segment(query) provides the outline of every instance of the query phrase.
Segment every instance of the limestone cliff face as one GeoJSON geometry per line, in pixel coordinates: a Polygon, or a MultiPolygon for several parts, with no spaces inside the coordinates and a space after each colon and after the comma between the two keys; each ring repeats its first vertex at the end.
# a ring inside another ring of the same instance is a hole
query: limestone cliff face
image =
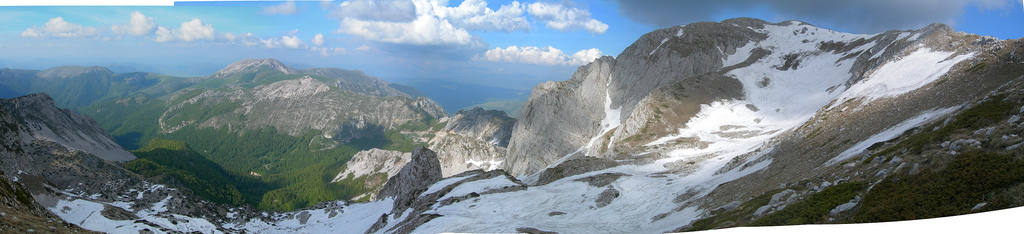
{"type": "Polygon", "coordinates": [[[416,198],[429,186],[442,179],[441,172],[441,166],[438,160],[436,153],[425,147],[419,147],[412,152],[410,161],[393,177],[391,177],[378,194],[378,198],[390,198],[394,199],[394,210],[399,212],[409,207],[409,203],[416,198]]]}
{"type": "Polygon", "coordinates": [[[56,108],[53,100],[45,93],[32,94],[16,98],[0,100],[0,106],[14,117],[21,137],[20,141],[27,142],[38,140],[50,141],[72,150],[77,150],[92,154],[106,160],[121,162],[128,161],[137,158],[119,145],[93,120],[86,116],[78,114],[70,110],[56,108]]]}
{"type": "Polygon", "coordinates": [[[512,128],[515,124],[516,120],[507,116],[504,112],[495,110],[485,110],[478,107],[467,111],[461,110],[451,117],[443,129],[444,131],[489,142],[494,145],[502,147],[507,147],[512,133],[512,128]]]}
{"type": "Polygon", "coordinates": [[[430,148],[436,151],[442,166],[442,175],[446,177],[467,171],[479,169],[486,170],[493,170],[501,168],[508,143],[512,133],[512,128],[515,123],[515,119],[508,117],[503,111],[485,110],[481,108],[475,108],[470,110],[461,110],[451,117],[447,118],[445,126],[437,132],[435,137],[429,141],[430,148]]]}
{"type": "Polygon", "coordinates": [[[402,168],[411,161],[411,153],[405,152],[377,149],[375,148],[358,152],[345,164],[344,169],[332,179],[331,183],[336,183],[348,179],[355,179],[363,177],[365,181],[362,186],[370,191],[353,198],[353,200],[358,200],[365,196],[370,200],[375,200],[379,191],[387,180],[397,175],[402,168]]]}
{"type": "Polygon", "coordinates": [[[755,27],[765,22],[752,19],[737,19],[716,23],[699,23],[657,30],[643,36],[616,58],[604,57],[580,68],[569,81],[549,82],[536,86],[520,113],[519,121],[514,129],[505,167],[511,174],[518,175],[533,173],[584,147],[600,134],[617,126],[631,115],[636,105],[654,89],[692,78],[693,76],[714,71],[723,68],[723,59],[751,41],[762,40],[767,36],[746,27],[755,27]]]}

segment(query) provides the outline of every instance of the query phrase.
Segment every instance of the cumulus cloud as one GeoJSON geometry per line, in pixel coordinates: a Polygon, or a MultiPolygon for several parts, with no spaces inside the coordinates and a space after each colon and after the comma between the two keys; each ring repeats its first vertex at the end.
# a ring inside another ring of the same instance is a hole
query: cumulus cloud
{"type": "Polygon", "coordinates": [[[316,46],[323,46],[325,41],[323,34],[319,33],[314,36],[314,37],[311,41],[312,44],[316,46]]]}
{"type": "Polygon", "coordinates": [[[158,27],[155,40],[158,42],[181,41],[189,42],[194,41],[205,40],[212,41],[216,39],[216,32],[212,25],[208,24],[203,24],[201,20],[194,17],[191,21],[183,22],[180,28],[174,29],[175,28],[158,27]]]}
{"type": "Polygon", "coordinates": [[[144,36],[153,33],[157,26],[157,25],[152,17],[148,17],[140,12],[136,11],[131,13],[130,21],[128,25],[115,25],[111,27],[111,31],[118,35],[122,35],[126,34],[134,36],[144,36]]]}
{"type": "Polygon", "coordinates": [[[265,48],[276,48],[299,49],[305,49],[305,43],[300,39],[296,36],[280,36],[282,37],[261,39],[259,41],[261,45],[265,48]]]}
{"type": "Polygon", "coordinates": [[[355,49],[358,51],[367,51],[371,49],[370,47],[366,45],[363,45],[355,49]]]}
{"type": "MultiPolygon", "coordinates": [[[[592,18],[590,12],[587,10],[567,6],[563,4],[542,2],[538,2],[529,4],[528,11],[531,16],[545,23],[547,27],[560,31],[584,30],[596,34],[604,34],[608,28],[608,25],[604,23],[592,18]]],[[[635,1],[639,3],[644,1],[635,1]]]]}
{"type": "Polygon", "coordinates": [[[828,24],[857,33],[874,33],[896,29],[917,29],[933,23],[955,24],[957,18],[962,15],[966,6],[974,6],[988,10],[1014,7],[1020,2],[1008,0],[905,0],[897,1],[885,0],[829,1],[784,0],[776,1],[746,0],[724,1],[685,1],[663,0],[640,1],[618,0],[619,10],[623,15],[637,21],[659,27],[667,27],[701,21],[711,21],[729,13],[765,9],[776,14],[772,20],[799,20],[819,25],[828,24]]]}
{"type": "Polygon", "coordinates": [[[479,61],[507,62],[514,63],[521,63],[545,65],[558,65],[577,66],[584,65],[593,61],[601,56],[602,52],[595,48],[582,50],[570,55],[564,53],[559,49],[549,46],[542,48],[528,46],[526,47],[510,46],[506,48],[497,47],[475,57],[474,60],[479,61]]]}
{"type": "Polygon", "coordinates": [[[422,16],[411,22],[406,23],[402,23],[379,21],[366,21],[348,18],[341,21],[341,26],[337,32],[347,34],[359,36],[365,39],[398,44],[425,45],[463,45],[472,43],[473,38],[466,30],[455,27],[446,20],[441,19],[431,16],[422,16]]]}
{"type": "Polygon", "coordinates": [[[263,8],[263,14],[278,15],[290,15],[298,13],[298,9],[294,1],[289,1],[276,5],[271,6],[263,8]]]}
{"type": "Polygon", "coordinates": [[[523,15],[525,10],[525,6],[514,0],[511,4],[501,6],[497,11],[487,8],[487,2],[483,0],[466,0],[456,7],[440,7],[435,8],[438,15],[450,20],[456,26],[471,31],[502,31],[506,32],[519,31],[527,32],[531,29],[529,23],[523,15]]]}
{"type": "Polygon", "coordinates": [[[496,11],[487,7],[486,1],[480,0],[466,0],[456,7],[447,7],[447,0],[386,1],[354,0],[345,2],[332,12],[333,16],[340,18],[341,23],[337,32],[361,37],[369,40],[399,44],[414,45],[483,46],[478,38],[471,35],[469,31],[529,31],[529,22],[522,16],[525,7],[517,1],[502,6],[496,11]]]}
{"type": "Polygon", "coordinates": [[[69,38],[92,37],[99,35],[99,30],[94,27],[88,27],[66,21],[61,17],[57,17],[48,20],[42,27],[34,26],[23,31],[20,35],[27,38],[69,38]]]}

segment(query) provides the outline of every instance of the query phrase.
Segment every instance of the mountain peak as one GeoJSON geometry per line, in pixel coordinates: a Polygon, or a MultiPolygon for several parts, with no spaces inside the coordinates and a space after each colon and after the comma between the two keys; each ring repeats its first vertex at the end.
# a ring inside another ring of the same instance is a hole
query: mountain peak
{"type": "Polygon", "coordinates": [[[39,72],[38,76],[42,78],[69,78],[79,76],[84,74],[93,73],[100,73],[113,74],[115,73],[104,67],[98,66],[61,66],[44,70],[39,72]]]}
{"type": "Polygon", "coordinates": [[[248,73],[257,71],[261,68],[267,68],[287,74],[297,74],[298,71],[272,58],[266,58],[262,59],[246,59],[234,62],[235,63],[230,64],[212,75],[215,78],[221,78],[231,76],[231,75],[248,73]]]}

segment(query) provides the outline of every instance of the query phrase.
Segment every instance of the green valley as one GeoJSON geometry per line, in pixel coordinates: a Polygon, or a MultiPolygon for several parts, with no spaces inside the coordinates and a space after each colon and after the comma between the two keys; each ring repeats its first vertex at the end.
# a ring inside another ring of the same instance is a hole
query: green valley
{"type": "Polygon", "coordinates": [[[22,93],[45,92],[53,96],[58,106],[73,109],[94,119],[120,144],[140,158],[123,164],[127,168],[146,177],[165,181],[176,180],[196,194],[218,203],[237,205],[247,204],[270,210],[293,210],[332,200],[349,199],[369,191],[364,185],[366,178],[345,180],[335,183],[330,182],[353,155],[361,150],[376,148],[408,152],[426,142],[408,134],[432,129],[445,114],[441,107],[412,88],[389,83],[358,71],[328,68],[297,70],[288,67],[273,59],[241,60],[208,77],[175,77],[145,73],[116,74],[102,67],[63,67],[40,71],[1,69],[0,86],[22,93]]]}

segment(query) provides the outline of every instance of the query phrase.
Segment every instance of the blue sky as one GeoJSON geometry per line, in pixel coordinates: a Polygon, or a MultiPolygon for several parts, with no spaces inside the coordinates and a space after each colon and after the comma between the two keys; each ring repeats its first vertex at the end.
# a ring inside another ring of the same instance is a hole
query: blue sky
{"type": "MultiPolygon", "coordinates": [[[[743,0],[727,1],[658,1],[594,0],[533,1],[461,0],[421,0],[403,1],[352,0],[334,1],[176,2],[171,6],[0,6],[0,67],[40,69],[61,65],[100,65],[125,70],[140,70],[182,75],[206,75],[238,59],[271,57],[298,67],[334,67],[362,70],[369,74],[400,83],[428,80],[442,80],[522,90],[528,90],[541,81],[568,79],[577,67],[601,55],[615,56],[645,33],[660,28],[702,21],[717,21],[737,17],[752,17],[774,22],[795,19],[833,30],[858,33],[876,33],[892,29],[916,29],[934,22],[947,24],[960,31],[1008,39],[1024,37],[1024,2],[1015,0],[909,0],[815,1],[793,0],[769,1],[743,0]]],[[[89,1],[101,5],[104,1],[89,1]]]]}

